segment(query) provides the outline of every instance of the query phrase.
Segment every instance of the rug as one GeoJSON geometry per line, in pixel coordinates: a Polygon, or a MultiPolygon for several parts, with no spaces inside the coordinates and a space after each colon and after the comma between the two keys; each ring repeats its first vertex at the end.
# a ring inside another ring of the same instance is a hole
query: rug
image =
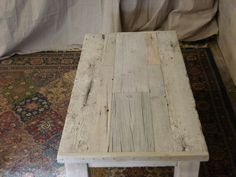
{"type": "MultiPolygon", "coordinates": [[[[80,56],[80,52],[73,51],[71,52],[42,52],[34,54],[24,55],[17,55],[5,60],[0,61],[0,176],[9,177],[65,177],[64,165],[56,163],[56,156],[63,127],[77,66],[80,56]]],[[[206,48],[182,48],[183,53],[187,70],[189,76],[202,126],[209,150],[210,156],[210,161],[201,164],[200,173],[200,177],[236,177],[236,120],[226,93],[212,56],[210,50],[206,48]]],[[[93,168],[89,170],[92,177],[173,177],[173,168],[93,168]]]]}

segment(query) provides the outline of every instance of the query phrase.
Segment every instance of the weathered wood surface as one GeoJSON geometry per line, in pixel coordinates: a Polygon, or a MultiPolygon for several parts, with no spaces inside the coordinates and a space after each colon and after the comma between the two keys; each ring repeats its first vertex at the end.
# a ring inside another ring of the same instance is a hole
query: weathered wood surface
{"type": "Polygon", "coordinates": [[[170,31],[168,32],[121,33],[102,35],[87,35],[84,42],[80,62],[78,68],[73,90],[58,154],[58,161],[63,162],[80,162],[97,161],[138,160],[196,160],[201,161],[208,160],[208,153],[195,106],[194,100],[187,75],[186,70],[175,32],[170,31]]]}

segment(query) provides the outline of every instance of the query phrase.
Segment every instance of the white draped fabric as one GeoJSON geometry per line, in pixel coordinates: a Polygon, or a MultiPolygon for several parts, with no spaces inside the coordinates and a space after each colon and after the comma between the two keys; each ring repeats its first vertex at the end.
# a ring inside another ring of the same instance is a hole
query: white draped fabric
{"type": "Polygon", "coordinates": [[[27,53],[45,50],[61,50],[74,44],[82,44],[85,33],[103,33],[125,31],[167,30],[176,30],[180,40],[198,40],[217,34],[218,30],[215,18],[218,5],[218,0],[0,0],[0,58],[15,53],[27,53]]]}

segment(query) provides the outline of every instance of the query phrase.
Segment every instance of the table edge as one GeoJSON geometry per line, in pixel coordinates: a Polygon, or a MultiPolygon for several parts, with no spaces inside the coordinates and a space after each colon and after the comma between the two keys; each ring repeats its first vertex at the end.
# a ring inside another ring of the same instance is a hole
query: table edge
{"type": "Polygon", "coordinates": [[[209,153],[207,152],[174,152],[170,153],[166,152],[117,152],[89,153],[61,153],[59,152],[57,156],[57,161],[60,163],[64,163],[69,162],[74,163],[72,162],[83,163],[87,163],[97,161],[105,162],[120,161],[125,161],[129,160],[136,161],[146,161],[144,160],[153,161],[208,161],[209,159],[209,153]]]}

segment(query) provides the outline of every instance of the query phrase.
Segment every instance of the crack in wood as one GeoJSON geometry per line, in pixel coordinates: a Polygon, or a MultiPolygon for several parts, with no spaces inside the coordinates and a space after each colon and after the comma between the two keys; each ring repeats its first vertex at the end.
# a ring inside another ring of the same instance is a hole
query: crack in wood
{"type": "Polygon", "coordinates": [[[92,79],[89,83],[86,94],[85,93],[83,105],[84,108],[87,104],[88,98],[91,91],[92,86],[93,84],[92,85],[93,81],[92,79]]]}

